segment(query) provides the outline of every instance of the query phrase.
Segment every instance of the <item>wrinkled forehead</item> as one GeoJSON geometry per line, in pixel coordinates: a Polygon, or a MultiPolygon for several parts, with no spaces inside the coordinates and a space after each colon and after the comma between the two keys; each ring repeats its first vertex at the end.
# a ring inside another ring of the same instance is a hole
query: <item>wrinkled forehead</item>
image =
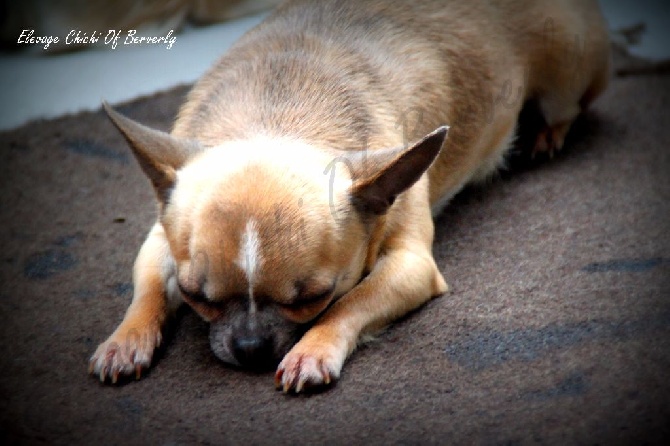
{"type": "Polygon", "coordinates": [[[322,199],[311,194],[292,193],[285,190],[256,190],[249,188],[248,193],[232,193],[218,200],[211,200],[195,211],[193,242],[203,247],[216,243],[225,248],[229,255],[242,249],[261,251],[276,258],[282,258],[282,252],[289,250],[295,255],[309,247],[314,248],[314,243],[319,237],[327,239],[335,229],[336,223],[327,199],[322,199]]]}
{"type": "MultiPolygon", "coordinates": [[[[224,237],[218,238],[195,236],[193,245],[195,249],[191,257],[183,260],[179,267],[179,282],[190,289],[201,290],[213,298],[223,298],[236,295],[241,296],[257,296],[261,295],[288,298],[293,297],[302,283],[306,281],[314,284],[315,271],[327,270],[333,266],[330,257],[335,251],[334,239],[327,231],[316,234],[301,233],[297,231],[284,238],[280,233],[271,233],[263,229],[256,219],[249,218],[242,227],[235,225],[224,225],[229,228],[224,237]],[[316,247],[307,245],[317,243],[316,247]]],[[[332,282],[332,277],[324,275],[324,281],[332,282]]]]}
{"type": "Polygon", "coordinates": [[[185,279],[199,286],[206,277],[220,283],[210,285],[217,287],[212,292],[225,290],[225,294],[245,294],[256,288],[268,289],[288,295],[291,290],[278,288],[292,287],[292,282],[307,265],[330,264],[329,256],[335,255],[337,239],[336,225],[327,204],[315,205],[295,196],[283,194],[279,197],[269,192],[252,199],[239,201],[230,199],[210,200],[194,211],[191,233],[188,242],[188,254],[184,260],[191,259],[183,266],[188,269],[185,279]]]}

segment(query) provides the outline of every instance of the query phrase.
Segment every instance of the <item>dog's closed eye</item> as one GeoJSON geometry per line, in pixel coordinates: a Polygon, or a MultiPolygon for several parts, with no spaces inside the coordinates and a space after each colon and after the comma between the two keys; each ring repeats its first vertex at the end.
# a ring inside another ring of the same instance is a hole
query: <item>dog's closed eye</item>
{"type": "Polygon", "coordinates": [[[297,298],[293,302],[282,304],[285,308],[292,309],[299,308],[322,303],[331,297],[335,289],[335,282],[329,288],[319,291],[314,292],[310,290],[305,290],[304,286],[299,287],[297,298]]]}

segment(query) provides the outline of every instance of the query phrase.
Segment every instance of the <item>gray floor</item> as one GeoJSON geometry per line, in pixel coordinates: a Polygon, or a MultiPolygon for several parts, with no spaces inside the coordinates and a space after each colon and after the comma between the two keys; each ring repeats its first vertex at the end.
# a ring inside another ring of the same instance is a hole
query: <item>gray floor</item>
{"type": "MultiPolygon", "coordinates": [[[[32,119],[53,117],[85,110],[97,109],[102,99],[114,103],[163,90],[179,84],[193,82],[245,31],[260,21],[263,14],[224,24],[200,28],[191,28],[178,35],[176,44],[169,50],[162,45],[148,46],[119,46],[114,50],[102,48],[55,56],[46,56],[38,46],[20,54],[0,54],[0,96],[3,106],[0,110],[0,130],[13,129],[32,119]]],[[[634,54],[649,58],[660,59],[670,57],[670,16],[667,0],[600,0],[612,30],[645,22],[646,29],[641,42],[631,49],[634,54]]]]}
{"type": "MultiPolygon", "coordinates": [[[[485,188],[467,190],[453,201],[436,223],[435,259],[452,290],[396,324],[352,355],[337,385],[323,393],[295,398],[274,390],[272,373],[256,374],[221,366],[208,346],[207,325],[192,312],[184,311],[153,370],[142,380],[115,387],[101,385],[86,373],[88,357],[121,320],[130,300],[132,263],[146,231],[155,220],[154,194],[122,137],[101,112],[36,122],[12,132],[0,132],[0,317],[0,437],[2,444],[41,445],[293,445],[300,444],[359,445],[670,445],[670,232],[667,227],[670,203],[670,126],[666,125],[670,91],[670,75],[618,76],[574,128],[564,149],[552,161],[537,158],[532,166],[520,166],[485,188]]],[[[186,87],[124,105],[122,112],[157,129],[166,129],[183,100],[186,87]]]]}

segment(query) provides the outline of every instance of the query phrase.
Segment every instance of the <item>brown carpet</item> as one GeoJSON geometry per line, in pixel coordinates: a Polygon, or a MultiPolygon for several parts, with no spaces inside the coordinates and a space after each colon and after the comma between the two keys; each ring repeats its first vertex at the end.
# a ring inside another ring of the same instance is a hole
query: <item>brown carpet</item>
{"type": "MultiPolygon", "coordinates": [[[[273,390],[272,374],[252,374],[227,368],[216,361],[207,344],[207,326],[188,310],[180,317],[173,339],[147,378],[118,387],[103,386],[87,375],[87,360],[94,349],[119,323],[131,296],[131,264],[154,217],[153,194],[122,139],[101,111],[30,124],[0,136],[0,223],[2,248],[0,262],[0,371],[0,439],[5,444],[316,444],[670,444],[670,120],[670,76],[658,74],[618,78],[571,134],[566,150],[553,160],[517,166],[487,187],[467,190],[456,199],[437,222],[436,256],[453,292],[429,303],[359,350],[346,365],[340,383],[325,393],[294,398],[273,390]]],[[[187,89],[183,87],[119,107],[121,112],[150,126],[167,130],[187,89]]]]}

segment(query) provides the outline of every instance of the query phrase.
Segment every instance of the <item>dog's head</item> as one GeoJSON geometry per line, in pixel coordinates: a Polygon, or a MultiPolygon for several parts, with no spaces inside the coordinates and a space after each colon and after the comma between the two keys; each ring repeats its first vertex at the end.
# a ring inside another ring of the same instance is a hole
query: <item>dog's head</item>
{"type": "Polygon", "coordinates": [[[117,113],[105,104],[106,112],[127,139],[142,168],[153,184],[159,203],[159,219],[165,231],[176,267],[176,278],[184,300],[210,324],[210,343],[215,354],[224,362],[254,368],[266,368],[276,364],[298,340],[307,327],[336,300],[354,287],[370,267],[370,251],[376,221],[388,211],[397,196],[415,183],[439,154],[447,129],[442,127],[415,144],[404,148],[363,152],[335,153],[324,148],[315,148],[301,141],[261,138],[245,141],[233,141],[205,149],[197,141],[181,139],[143,126],[117,113]]]}

